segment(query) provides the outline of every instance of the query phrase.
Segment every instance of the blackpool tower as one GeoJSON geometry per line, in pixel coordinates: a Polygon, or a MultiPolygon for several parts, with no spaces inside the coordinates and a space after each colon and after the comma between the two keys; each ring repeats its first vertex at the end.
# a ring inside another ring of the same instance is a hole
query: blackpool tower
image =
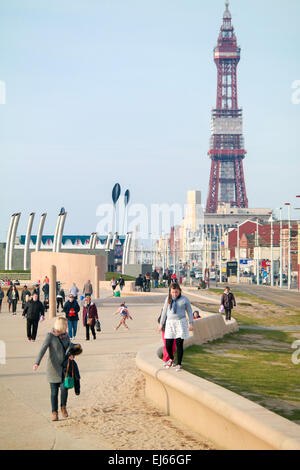
{"type": "Polygon", "coordinates": [[[244,147],[242,109],[238,108],[237,75],[237,68],[240,58],[240,49],[237,45],[237,41],[231,21],[231,15],[228,2],[226,2],[226,9],[223,16],[223,23],[221,27],[217,45],[214,50],[214,58],[217,68],[217,93],[216,108],[212,110],[211,130],[210,149],[208,153],[211,159],[211,168],[208,195],[206,209],[206,213],[216,213],[220,203],[228,203],[231,207],[248,208],[248,203],[244,178],[243,163],[246,153],[244,147]]]}

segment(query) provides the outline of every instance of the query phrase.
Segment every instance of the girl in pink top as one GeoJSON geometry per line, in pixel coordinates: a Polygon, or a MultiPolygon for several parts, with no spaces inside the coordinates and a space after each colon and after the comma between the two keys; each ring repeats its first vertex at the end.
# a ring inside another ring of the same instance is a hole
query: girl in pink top
{"type": "Polygon", "coordinates": [[[123,324],[124,327],[128,329],[129,329],[126,323],[126,321],[128,318],[132,320],[133,320],[130,314],[129,313],[127,306],[123,303],[119,306],[121,307],[113,314],[118,315],[120,315],[120,322],[118,326],[114,329],[116,330],[123,324]]]}

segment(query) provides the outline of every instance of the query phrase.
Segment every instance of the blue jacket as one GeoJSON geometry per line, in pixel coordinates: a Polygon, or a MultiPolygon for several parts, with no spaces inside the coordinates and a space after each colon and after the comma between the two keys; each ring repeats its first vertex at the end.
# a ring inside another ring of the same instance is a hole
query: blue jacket
{"type": "Polygon", "coordinates": [[[181,319],[186,318],[186,312],[188,313],[189,323],[192,324],[194,320],[193,319],[193,314],[191,304],[189,300],[186,296],[182,295],[176,301],[176,314],[174,311],[174,301],[172,307],[168,303],[168,297],[166,298],[160,320],[160,324],[164,326],[166,319],[170,320],[181,319]]]}

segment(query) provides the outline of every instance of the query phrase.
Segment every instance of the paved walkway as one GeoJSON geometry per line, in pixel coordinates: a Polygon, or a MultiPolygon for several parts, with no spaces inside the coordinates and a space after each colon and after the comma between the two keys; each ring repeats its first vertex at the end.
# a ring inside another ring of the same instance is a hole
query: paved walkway
{"type": "MultiPolygon", "coordinates": [[[[121,299],[113,298],[109,292],[98,302],[102,331],[98,335],[96,341],[85,342],[85,330],[80,320],[76,342],[82,343],[83,353],[77,360],[82,377],[81,384],[82,392],[80,397],[76,397],[73,390],[69,392],[68,407],[70,419],[53,423],[51,419],[50,392],[45,373],[47,359],[46,354],[37,372],[33,372],[32,367],[46,334],[52,328],[53,320],[47,319],[39,326],[37,341],[33,344],[27,341],[25,332],[26,322],[19,311],[15,317],[5,311],[0,314],[0,339],[6,343],[6,364],[0,366],[0,449],[117,449],[116,444],[109,434],[93,439],[79,428],[72,429],[72,412],[75,417],[77,408],[88,405],[90,391],[103,384],[111,372],[118,369],[122,357],[126,359],[130,370],[134,372],[135,364],[134,359],[138,350],[144,346],[160,341],[160,336],[157,331],[157,321],[166,293],[159,295],[143,297],[124,297],[134,320],[128,322],[130,330],[121,329],[115,332],[114,328],[119,318],[112,315],[120,303],[121,299]]],[[[102,390],[97,391],[100,403],[102,390]]],[[[157,418],[154,420],[162,419],[166,422],[167,417],[157,418]]],[[[107,411],[107,407],[102,409],[102,415],[107,411]]],[[[175,430],[177,424],[171,423],[175,430]]],[[[122,415],[116,421],[122,421],[122,415]]],[[[153,428],[153,434],[157,432],[153,428]]]]}

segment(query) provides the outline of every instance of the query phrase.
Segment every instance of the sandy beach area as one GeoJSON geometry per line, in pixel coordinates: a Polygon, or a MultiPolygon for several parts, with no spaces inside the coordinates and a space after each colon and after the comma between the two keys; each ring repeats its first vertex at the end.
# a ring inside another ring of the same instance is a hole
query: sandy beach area
{"type": "Polygon", "coordinates": [[[112,370],[99,382],[91,375],[82,381],[84,390],[76,404],[76,408],[69,409],[71,418],[58,422],[57,426],[75,435],[83,434],[101,442],[105,441],[110,449],[128,450],[135,449],[159,450],[164,449],[191,450],[207,450],[212,448],[212,444],[198,436],[175,420],[156,409],[153,405],[144,399],[144,377],[135,365],[135,354],[120,354],[111,358],[112,370]]]}

